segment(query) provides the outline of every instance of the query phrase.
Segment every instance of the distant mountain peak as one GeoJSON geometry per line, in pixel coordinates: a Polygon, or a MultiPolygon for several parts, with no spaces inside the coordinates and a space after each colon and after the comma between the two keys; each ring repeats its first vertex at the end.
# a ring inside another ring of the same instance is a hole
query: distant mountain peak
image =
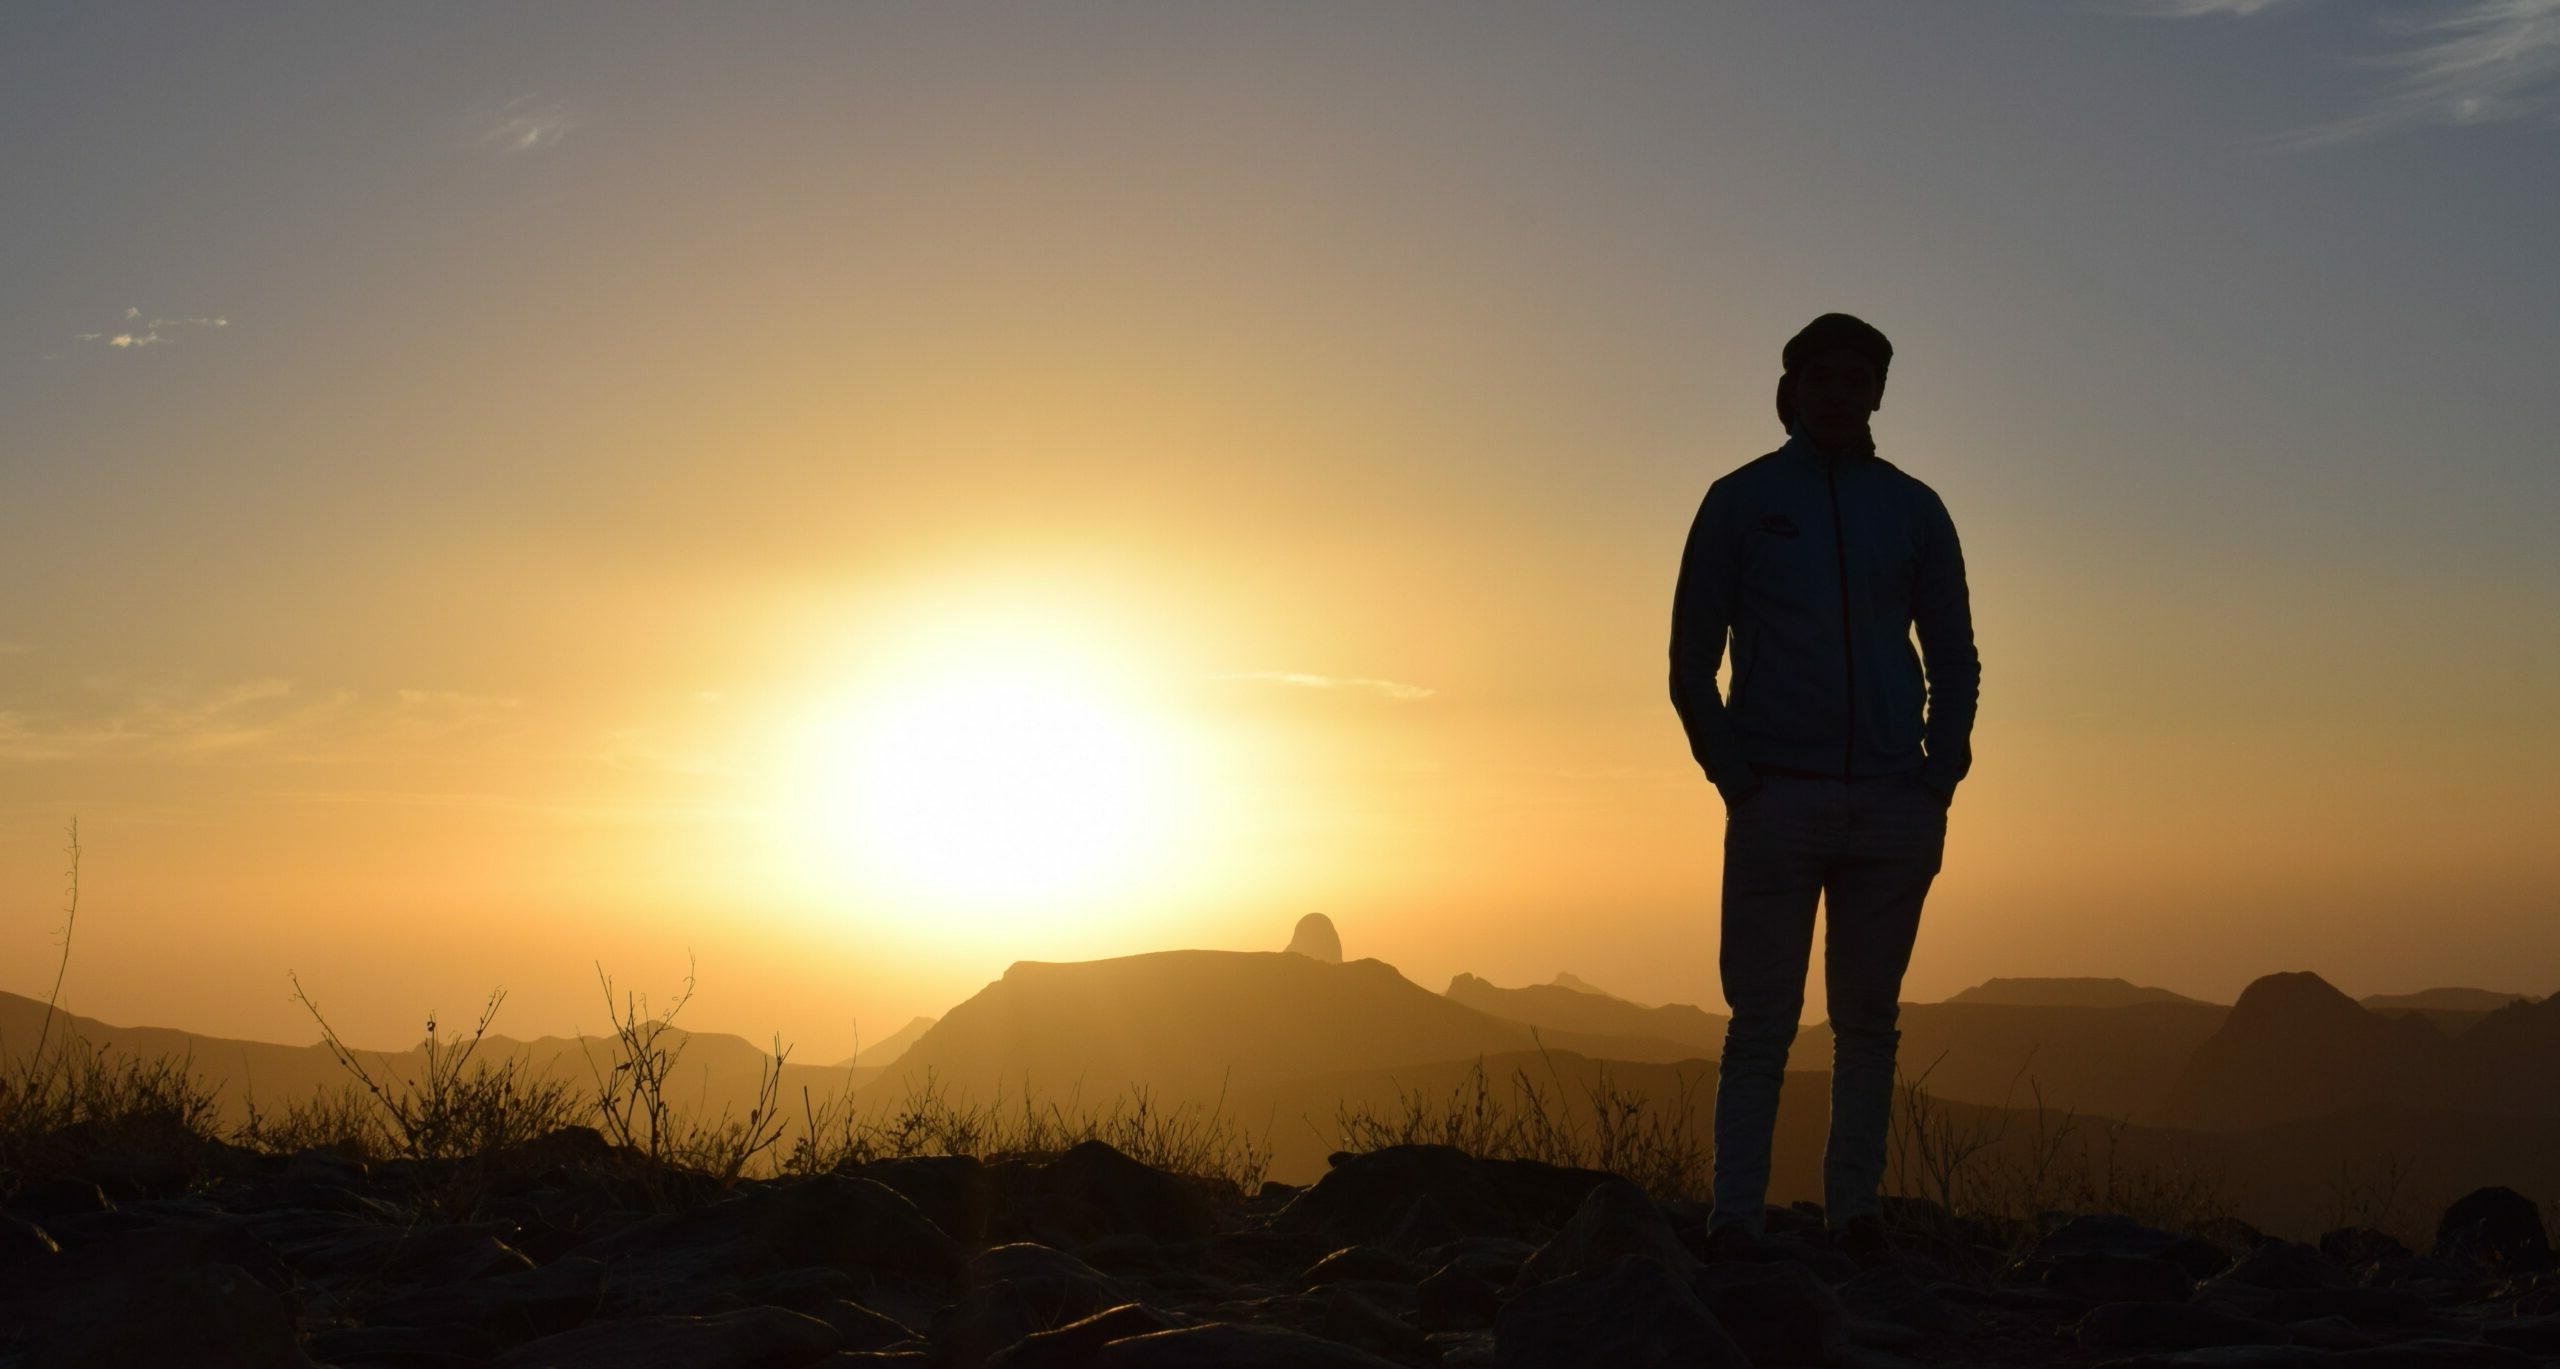
{"type": "Polygon", "coordinates": [[[1600,988],[1572,973],[1560,971],[1551,982],[1556,986],[1580,993],[1621,1001],[1630,1001],[1600,988]]]}
{"type": "Polygon", "coordinates": [[[2505,1008],[2519,1001],[2530,1002],[2538,1001],[2537,996],[2469,987],[2438,987],[2411,993],[2369,995],[2359,1000],[2367,1009],[2460,1012],[2490,1012],[2505,1008]]]}
{"type": "Polygon", "coordinates": [[[2311,1014],[2340,1019],[2360,1019],[2369,1016],[2366,1009],[2313,971],[2295,971],[2264,975],[2244,988],[2233,1008],[2232,1022],[2245,1022],[2256,1018],[2275,1016],[2298,1018],[2311,1014]]]}

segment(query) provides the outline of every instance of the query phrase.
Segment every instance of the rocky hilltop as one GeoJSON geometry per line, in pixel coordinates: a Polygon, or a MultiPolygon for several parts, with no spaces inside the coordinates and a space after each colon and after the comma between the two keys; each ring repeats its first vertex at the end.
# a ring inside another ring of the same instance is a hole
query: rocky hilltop
{"type": "Polygon", "coordinates": [[[1296,952],[1184,950],[1072,963],[1023,962],[940,1018],[893,1067],[891,1085],[926,1074],[980,1089],[1024,1086],[1057,1098],[1080,1086],[1085,1098],[1109,1098],[1138,1083],[1179,1099],[1214,1097],[1225,1087],[1251,1087],[1329,1072],[1414,1066],[1552,1046],[1601,1058],[1658,1062],[1690,1054],[1670,1042],[1588,1033],[1545,1033],[1431,993],[1375,958],[1333,964],[1296,952]]]}
{"type": "Polygon", "coordinates": [[[2560,1117],[2560,1095],[2548,1087],[2556,1061],[2560,1063],[2560,998],[2514,1001],[2451,1034],[2425,1015],[2377,1012],[2334,988],[2314,973],[2267,975],[2248,986],[2215,1033],[2198,1046],[2163,1111],[2169,1125],[2209,1129],[2238,1129],[2333,1116],[2376,1105],[2432,1108],[2491,1117],[2560,1117]]]}
{"type": "Polygon", "coordinates": [[[1779,1209],[1765,1238],[1710,1232],[1700,1204],[1658,1201],[1615,1176],[1416,1145],[1340,1156],[1312,1187],[1265,1186],[1254,1194],[1149,1168],[1096,1141],[1045,1158],[907,1158],[725,1189],[651,1168],[580,1129],[471,1162],[362,1164],[322,1150],[276,1157],[208,1151],[181,1172],[100,1152],[17,1190],[0,1211],[0,1364],[399,1367],[786,1369],[816,1365],[1007,1369],[1772,1366],[2049,1365],[2526,1366],[2560,1357],[2560,1282],[2535,1205],[2507,1190],[2478,1191],[2447,1210],[2425,1254],[2369,1230],[2334,1230],[2314,1245],[2267,1239],[2233,1222],[2204,1234],[2154,1230],[2108,1215],[2055,1216],[2039,1231],[2001,1234],[1907,1201],[1887,1229],[1834,1237],[1810,1211],[1779,1209]]]}

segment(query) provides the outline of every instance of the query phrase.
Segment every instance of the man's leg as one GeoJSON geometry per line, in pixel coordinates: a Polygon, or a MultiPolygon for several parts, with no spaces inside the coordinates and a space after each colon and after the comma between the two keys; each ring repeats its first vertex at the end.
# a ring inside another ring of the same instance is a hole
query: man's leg
{"type": "Polygon", "coordinates": [[[1877,1213],[1894,1097],[1899,991],[1914,947],[1922,906],[1943,855],[1946,814],[1934,796],[1908,777],[1882,777],[1853,783],[1847,848],[1830,867],[1825,908],[1826,983],[1834,1041],[1830,1130],[1824,1164],[1826,1225],[1840,1228],[1858,1216],[1877,1213]]]}
{"type": "Polygon", "coordinates": [[[1776,775],[1764,781],[1764,789],[1727,817],[1719,961],[1724,996],[1732,1013],[1720,1062],[1714,1122],[1714,1227],[1739,1226],[1756,1233],[1763,1229],[1774,1127],[1787,1054],[1800,1021],[1816,906],[1821,889],[1823,844],[1817,826],[1820,782],[1776,775]]]}

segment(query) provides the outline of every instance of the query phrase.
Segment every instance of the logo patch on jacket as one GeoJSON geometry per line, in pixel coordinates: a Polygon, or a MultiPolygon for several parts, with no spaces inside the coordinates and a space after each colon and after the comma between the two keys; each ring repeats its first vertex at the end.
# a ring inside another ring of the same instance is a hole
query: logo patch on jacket
{"type": "Polygon", "coordinates": [[[1775,514],[1764,517],[1758,524],[1758,531],[1792,539],[1798,535],[1799,530],[1787,514],[1775,514]]]}

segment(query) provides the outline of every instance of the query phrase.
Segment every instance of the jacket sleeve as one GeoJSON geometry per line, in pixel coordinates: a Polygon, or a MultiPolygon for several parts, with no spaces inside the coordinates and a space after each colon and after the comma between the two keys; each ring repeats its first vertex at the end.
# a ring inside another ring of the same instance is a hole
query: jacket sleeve
{"type": "Polygon", "coordinates": [[[1757,789],[1761,780],[1743,756],[1741,741],[1717,688],[1716,677],[1733,620],[1742,546],[1731,525],[1730,498],[1719,481],[1705,496],[1686,541],[1674,598],[1670,647],[1670,694],[1697,762],[1730,803],[1757,789]]]}
{"type": "Polygon", "coordinates": [[[1943,503],[1932,495],[1929,504],[1932,519],[1917,571],[1913,607],[1915,625],[1922,652],[1927,694],[1922,782],[1949,800],[1971,766],[1970,736],[1976,718],[1980,679],[1980,662],[1974,638],[1963,556],[1954,524],[1943,503]]]}

